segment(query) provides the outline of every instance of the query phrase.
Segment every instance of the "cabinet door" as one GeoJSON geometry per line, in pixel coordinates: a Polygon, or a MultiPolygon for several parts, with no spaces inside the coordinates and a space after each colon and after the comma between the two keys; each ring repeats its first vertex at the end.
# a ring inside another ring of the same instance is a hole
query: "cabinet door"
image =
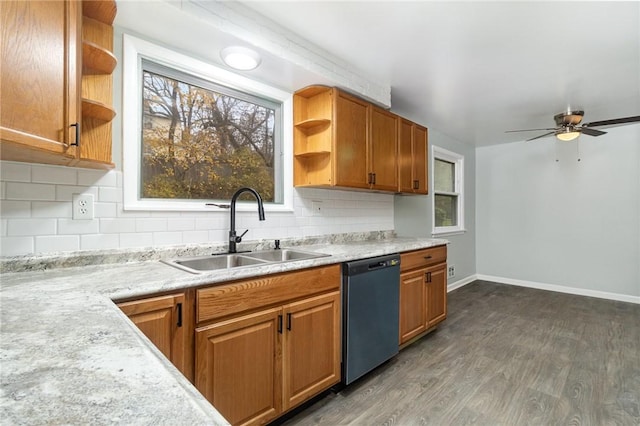
{"type": "Polygon", "coordinates": [[[186,310],[185,303],[185,295],[177,294],[146,299],[118,304],[118,306],[155,346],[188,378],[191,374],[187,371],[188,365],[187,354],[192,353],[189,349],[188,337],[185,331],[186,325],[186,317],[182,309],[186,310]]]}
{"type": "Polygon", "coordinates": [[[284,409],[286,410],[325,390],[334,384],[340,382],[340,363],[341,359],[340,338],[340,294],[338,290],[324,295],[311,298],[285,305],[283,309],[285,324],[283,356],[284,356],[284,409]]]}
{"type": "Polygon", "coordinates": [[[405,119],[400,118],[399,128],[398,145],[399,143],[398,154],[399,180],[399,192],[412,193],[414,190],[413,165],[413,123],[405,119]]]}
{"type": "Polygon", "coordinates": [[[371,106],[371,128],[369,136],[369,157],[370,163],[369,172],[372,173],[371,182],[371,188],[376,189],[390,191],[397,191],[398,185],[398,164],[397,160],[398,140],[398,117],[394,114],[374,106],[371,106]]]}
{"type": "Polygon", "coordinates": [[[35,161],[66,165],[75,155],[75,148],[68,146],[75,140],[75,129],[69,126],[78,122],[80,73],[79,66],[79,24],[81,20],[80,2],[72,1],[2,1],[1,13],[1,81],[2,93],[0,104],[0,139],[2,143],[2,159],[22,161],[35,161]]]}
{"type": "Polygon", "coordinates": [[[428,132],[427,128],[414,124],[413,131],[413,153],[412,157],[413,161],[412,169],[413,181],[413,193],[428,194],[428,172],[427,174],[428,162],[427,160],[428,156],[428,132]]]}
{"type": "Polygon", "coordinates": [[[400,299],[399,320],[400,328],[399,333],[400,339],[399,343],[402,344],[427,330],[426,307],[426,301],[425,270],[417,270],[417,271],[401,274],[400,279],[400,299]]]}
{"type": "Polygon", "coordinates": [[[446,318],[447,310],[447,295],[446,264],[440,264],[427,269],[426,271],[427,301],[427,319],[428,327],[432,327],[444,320],[446,318]]]}
{"type": "Polygon", "coordinates": [[[232,319],[196,329],[196,367],[195,386],[232,425],[262,424],[276,417],[282,410],[282,377],[281,373],[282,359],[280,344],[282,317],[280,308],[275,308],[232,319]]]}
{"type": "Polygon", "coordinates": [[[333,150],[335,163],[334,168],[334,184],[338,186],[361,188],[368,188],[367,149],[368,115],[369,104],[352,96],[336,91],[334,114],[334,129],[335,133],[333,150]]]}

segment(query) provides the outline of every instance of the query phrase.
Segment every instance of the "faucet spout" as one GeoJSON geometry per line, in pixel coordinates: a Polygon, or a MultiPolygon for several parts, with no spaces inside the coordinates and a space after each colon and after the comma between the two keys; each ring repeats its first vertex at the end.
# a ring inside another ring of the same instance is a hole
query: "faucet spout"
{"type": "Polygon", "coordinates": [[[228,253],[236,253],[236,244],[242,241],[242,237],[244,233],[240,236],[237,235],[235,227],[236,209],[236,202],[239,196],[244,193],[247,192],[251,193],[256,199],[258,203],[258,215],[260,221],[265,221],[265,216],[263,202],[259,193],[252,188],[244,187],[239,189],[233,194],[230,205],[230,220],[229,243],[228,253]]]}

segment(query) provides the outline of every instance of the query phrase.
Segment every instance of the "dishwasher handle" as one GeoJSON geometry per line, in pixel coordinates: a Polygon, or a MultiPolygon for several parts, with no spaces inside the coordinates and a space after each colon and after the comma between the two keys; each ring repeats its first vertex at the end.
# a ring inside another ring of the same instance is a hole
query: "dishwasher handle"
{"type": "Polygon", "coordinates": [[[343,276],[352,276],[383,269],[395,267],[399,268],[400,262],[400,256],[396,254],[366,259],[343,263],[343,276]]]}

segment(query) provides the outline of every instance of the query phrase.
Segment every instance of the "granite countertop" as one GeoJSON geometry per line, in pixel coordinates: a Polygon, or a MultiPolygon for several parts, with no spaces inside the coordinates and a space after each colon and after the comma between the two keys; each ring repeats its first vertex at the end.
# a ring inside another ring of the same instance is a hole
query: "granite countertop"
{"type": "Polygon", "coordinates": [[[303,245],[296,245],[296,249],[331,254],[327,257],[292,262],[271,264],[199,274],[191,274],[155,260],[120,264],[95,265],[28,272],[5,273],[1,275],[0,300],[1,311],[0,374],[0,418],[8,424],[157,424],[224,425],[229,424],[130,321],[116,306],[113,301],[262,275],[289,271],[446,244],[447,240],[420,238],[393,238],[382,240],[303,245]]]}

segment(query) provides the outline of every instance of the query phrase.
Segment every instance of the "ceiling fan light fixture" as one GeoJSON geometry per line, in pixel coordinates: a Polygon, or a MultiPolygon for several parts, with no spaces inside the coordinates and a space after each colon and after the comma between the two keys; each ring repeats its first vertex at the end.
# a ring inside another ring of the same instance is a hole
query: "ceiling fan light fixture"
{"type": "Polygon", "coordinates": [[[561,132],[557,133],[556,134],[557,139],[558,139],[562,141],[570,141],[576,139],[580,134],[580,132],[572,129],[566,129],[561,132]]]}
{"type": "Polygon", "coordinates": [[[222,59],[228,66],[237,70],[248,71],[257,68],[261,62],[261,56],[255,51],[246,47],[238,46],[232,46],[223,49],[220,54],[222,59]]]}

